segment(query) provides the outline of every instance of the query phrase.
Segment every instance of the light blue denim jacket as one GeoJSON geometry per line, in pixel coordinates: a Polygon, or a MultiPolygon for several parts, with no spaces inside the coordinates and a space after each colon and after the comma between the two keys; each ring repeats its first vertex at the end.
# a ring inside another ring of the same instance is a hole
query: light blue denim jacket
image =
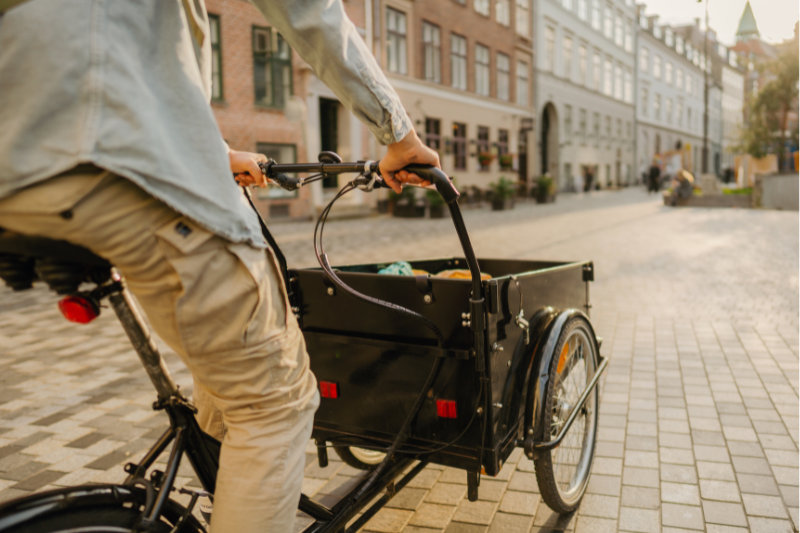
{"type": "MultiPolygon", "coordinates": [[[[0,21],[0,198],[84,163],[91,163],[126,177],[182,214],[229,240],[263,246],[259,226],[242,193],[232,180],[226,149],[210,106],[211,54],[209,37],[200,48],[192,37],[181,0],[30,0],[6,12],[0,21]]],[[[338,0],[252,0],[268,20],[352,112],[365,123],[382,145],[401,140],[413,126],[396,95],[338,0]]],[[[198,0],[200,25],[208,36],[207,16],[202,0],[198,0]]]]}

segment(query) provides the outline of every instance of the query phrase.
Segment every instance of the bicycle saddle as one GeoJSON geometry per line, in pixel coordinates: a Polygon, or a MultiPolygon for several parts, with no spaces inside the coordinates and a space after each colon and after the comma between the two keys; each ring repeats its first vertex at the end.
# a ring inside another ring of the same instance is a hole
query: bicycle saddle
{"type": "Polygon", "coordinates": [[[69,294],[77,291],[80,284],[86,281],[101,283],[109,279],[111,266],[109,262],[83,247],[64,241],[38,236],[29,236],[0,228],[0,276],[10,288],[16,291],[30,289],[35,281],[41,280],[59,294],[69,294]]]}

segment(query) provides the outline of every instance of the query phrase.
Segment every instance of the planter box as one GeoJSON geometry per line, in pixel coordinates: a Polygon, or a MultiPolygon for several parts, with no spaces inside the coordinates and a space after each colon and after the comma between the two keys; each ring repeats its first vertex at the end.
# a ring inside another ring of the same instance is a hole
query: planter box
{"type": "Polygon", "coordinates": [[[513,198],[504,199],[500,198],[494,198],[491,203],[492,205],[492,210],[497,211],[511,209],[514,207],[514,202],[513,198]]]}
{"type": "Polygon", "coordinates": [[[694,195],[686,199],[674,198],[665,190],[663,196],[665,206],[672,206],[698,207],[745,208],[751,208],[751,195],[712,195],[700,196],[694,195]]]}
{"type": "Polygon", "coordinates": [[[541,204],[548,203],[554,203],[557,195],[553,194],[541,195],[537,194],[536,197],[536,201],[541,204]]]}

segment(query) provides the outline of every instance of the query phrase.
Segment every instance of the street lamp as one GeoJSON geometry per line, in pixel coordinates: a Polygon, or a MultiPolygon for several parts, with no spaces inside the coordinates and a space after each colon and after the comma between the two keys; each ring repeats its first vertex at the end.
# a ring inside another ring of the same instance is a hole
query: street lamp
{"type": "MultiPolygon", "coordinates": [[[[708,74],[709,66],[708,43],[709,20],[708,9],[708,0],[705,0],[705,20],[704,43],[704,59],[703,63],[704,77],[704,108],[703,131],[702,165],[701,170],[704,174],[708,172],[708,139],[709,117],[708,104],[709,106],[709,93],[708,74]]],[[[702,1],[698,0],[698,3],[702,1]]]]}

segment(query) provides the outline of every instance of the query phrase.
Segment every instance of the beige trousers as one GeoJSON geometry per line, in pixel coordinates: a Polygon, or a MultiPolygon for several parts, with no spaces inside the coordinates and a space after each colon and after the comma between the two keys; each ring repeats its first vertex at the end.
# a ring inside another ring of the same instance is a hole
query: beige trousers
{"type": "Polygon", "coordinates": [[[319,398],[301,332],[287,300],[280,272],[271,252],[231,242],[210,233],[123,178],[105,173],[88,175],[61,175],[0,201],[0,228],[65,240],[87,248],[111,261],[119,270],[159,336],[180,355],[195,379],[195,396],[201,428],[223,441],[212,519],[213,533],[291,533],[303,478],[305,450],[319,398]],[[70,210],[71,218],[59,214],[70,210]]]}

